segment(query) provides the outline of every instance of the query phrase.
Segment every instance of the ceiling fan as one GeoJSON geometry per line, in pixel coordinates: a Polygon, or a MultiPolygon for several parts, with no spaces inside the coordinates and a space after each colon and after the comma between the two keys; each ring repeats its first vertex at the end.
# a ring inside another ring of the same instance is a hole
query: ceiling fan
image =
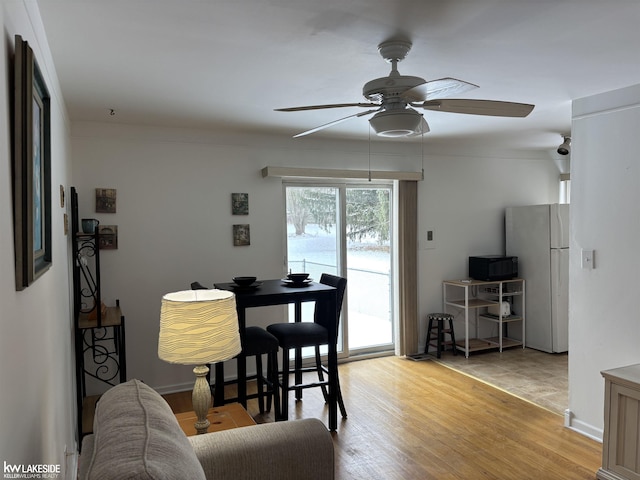
{"type": "Polygon", "coordinates": [[[295,135],[294,138],[311,134],[350,119],[375,114],[368,120],[377,135],[389,137],[404,137],[428,132],[429,128],[421,113],[416,108],[454,113],[509,117],[526,117],[533,109],[535,105],[491,100],[457,99],[444,98],[479,88],[474,84],[453,78],[444,78],[428,81],[420,77],[401,75],[397,68],[397,63],[404,59],[412,46],[411,42],[400,40],[392,40],[379,44],[378,49],[381,56],[393,66],[388,77],[377,78],[366,83],[363,88],[363,96],[371,102],[316,105],[275,109],[277,111],[289,112],[350,107],[368,108],[368,110],[341,118],[295,135]]]}

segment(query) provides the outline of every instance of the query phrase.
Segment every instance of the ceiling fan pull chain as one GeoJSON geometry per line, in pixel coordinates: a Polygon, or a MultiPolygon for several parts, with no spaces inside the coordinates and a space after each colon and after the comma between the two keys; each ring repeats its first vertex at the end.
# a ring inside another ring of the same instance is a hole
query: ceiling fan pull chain
{"type": "Polygon", "coordinates": [[[421,180],[424,181],[424,135],[425,133],[423,128],[421,131],[421,151],[422,161],[421,176],[421,180]]]}
{"type": "Polygon", "coordinates": [[[371,129],[371,125],[369,125],[368,132],[368,146],[369,150],[368,155],[368,181],[371,182],[371,129]]]}

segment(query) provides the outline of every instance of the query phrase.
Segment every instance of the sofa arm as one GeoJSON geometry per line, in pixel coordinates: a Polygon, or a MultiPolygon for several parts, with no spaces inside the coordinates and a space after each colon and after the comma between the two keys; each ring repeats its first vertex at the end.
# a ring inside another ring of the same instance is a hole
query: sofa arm
{"type": "Polygon", "coordinates": [[[258,478],[265,480],[301,479],[310,480],[334,480],[334,454],[332,437],[322,422],[316,419],[304,419],[292,421],[262,424],[189,437],[191,443],[208,480],[254,480],[258,478]]]}

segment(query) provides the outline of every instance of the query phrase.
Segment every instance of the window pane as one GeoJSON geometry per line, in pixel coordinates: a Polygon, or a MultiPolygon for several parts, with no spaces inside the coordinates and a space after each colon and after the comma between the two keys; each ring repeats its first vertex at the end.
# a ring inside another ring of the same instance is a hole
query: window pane
{"type": "Polygon", "coordinates": [[[391,201],[390,188],[347,188],[346,199],[347,223],[347,256],[349,295],[349,312],[348,337],[350,350],[389,344],[393,342],[391,291],[391,244],[390,213],[391,201]]]}

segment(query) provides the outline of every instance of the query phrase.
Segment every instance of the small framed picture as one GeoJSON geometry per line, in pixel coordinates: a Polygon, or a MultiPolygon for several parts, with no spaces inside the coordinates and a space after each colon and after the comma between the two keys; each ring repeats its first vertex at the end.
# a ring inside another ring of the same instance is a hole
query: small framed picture
{"type": "Polygon", "coordinates": [[[245,246],[250,245],[250,228],[249,224],[237,224],[233,226],[233,246],[245,246]]]}
{"type": "Polygon", "coordinates": [[[95,209],[96,213],[116,213],[116,189],[106,188],[96,188],[96,192],[95,209]]]}
{"type": "Polygon", "coordinates": [[[118,249],[118,229],[117,225],[98,225],[99,239],[99,249],[118,249]]]}
{"type": "Polygon", "coordinates": [[[231,193],[232,207],[232,215],[248,215],[249,213],[248,193],[231,193]]]}

